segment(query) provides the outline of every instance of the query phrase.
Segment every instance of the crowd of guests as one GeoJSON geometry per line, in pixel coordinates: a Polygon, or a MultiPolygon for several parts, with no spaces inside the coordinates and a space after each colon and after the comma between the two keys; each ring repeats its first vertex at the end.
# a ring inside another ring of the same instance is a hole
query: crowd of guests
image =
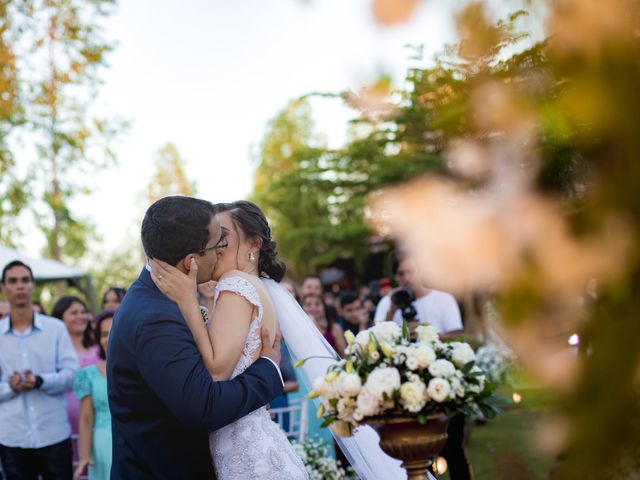
{"type": "Polygon", "coordinates": [[[0,458],[2,473],[7,479],[70,478],[83,476],[88,468],[89,479],[108,479],[111,465],[111,423],[107,396],[106,367],[107,344],[113,316],[125,293],[123,288],[110,288],[103,296],[102,311],[93,317],[85,302],[77,296],[63,296],[56,301],[49,316],[33,299],[35,283],[31,267],[20,261],[13,261],[3,267],[1,282],[2,292],[6,299],[5,309],[0,314],[0,458]]]}
{"type": "MultiPolygon", "coordinates": [[[[1,285],[6,301],[0,303],[0,426],[0,463],[7,479],[66,478],[78,478],[88,472],[89,479],[108,479],[111,463],[111,423],[108,404],[106,374],[107,343],[113,317],[126,292],[123,288],[111,288],[103,294],[101,311],[94,317],[81,298],[69,295],[58,298],[48,316],[33,300],[35,284],[30,266],[15,260],[3,267],[1,285]]],[[[463,329],[461,313],[455,298],[450,294],[426,287],[417,281],[411,259],[395,253],[390,264],[396,287],[387,279],[378,279],[353,291],[333,284],[326,291],[320,276],[307,276],[299,286],[287,279],[282,282],[295,298],[330,345],[342,356],[346,348],[345,331],[356,333],[380,322],[393,321],[402,324],[406,320],[412,333],[420,323],[427,322],[435,326],[443,339],[460,335],[463,329]]],[[[464,447],[466,426],[464,416],[460,415],[450,420],[448,441],[442,453],[448,462],[451,478],[455,480],[472,478],[464,447]]],[[[281,368],[286,392],[271,403],[271,408],[285,407],[295,399],[306,398],[310,388],[297,378],[284,342],[281,368]]],[[[313,409],[309,409],[308,433],[334,445],[329,430],[321,427],[313,409]]],[[[214,283],[199,286],[201,303],[212,309],[214,283]]],[[[345,459],[336,448],[335,455],[345,463],[345,459]]],[[[285,416],[283,427],[288,430],[289,418],[285,416]]]]}

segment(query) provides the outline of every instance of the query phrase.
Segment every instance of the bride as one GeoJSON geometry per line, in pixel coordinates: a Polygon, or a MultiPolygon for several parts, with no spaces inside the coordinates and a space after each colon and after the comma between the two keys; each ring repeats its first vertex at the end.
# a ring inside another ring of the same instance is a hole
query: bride
{"type": "MultiPolygon", "coordinates": [[[[327,366],[338,356],[294,299],[278,282],[284,277],[285,265],[276,258],[276,245],[263,212],[252,202],[239,201],[215,206],[226,246],[218,250],[218,259],[212,277],[216,281],[213,310],[210,322],[204,325],[195,293],[197,265],[193,262],[188,276],[164,262],[152,260],[152,278],[162,292],[177,303],[193,335],[206,367],[216,381],[235,377],[255,361],[260,351],[259,325],[267,326],[272,341],[279,326],[294,360],[315,357],[298,370],[308,386],[315,377],[325,375],[327,366]]],[[[293,450],[284,433],[271,419],[266,409],[262,408],[209,435],[210,448],[217,477],[222,480],[237,480],[251,478],[297,479],[308,478],[304,466],[293,450]]],[[[367,425],[357,428],[353,437],[334,437],[360,477],[368,480],[407,478],[400,462],[387,456],[379,447],[377,434],[367,425]]]]}

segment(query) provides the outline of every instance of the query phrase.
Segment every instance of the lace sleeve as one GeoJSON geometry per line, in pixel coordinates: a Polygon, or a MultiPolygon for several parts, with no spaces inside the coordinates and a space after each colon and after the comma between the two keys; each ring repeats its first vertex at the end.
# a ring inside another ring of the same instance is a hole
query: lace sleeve
{"type": "Polygon", "coordinates": [[[83,368],[77,372],[74,381],[74,386],[75,396],[80,400],[88,395],[91,395],[91,384],[87,368],[83,368]]]}
{"type": "Polygon", "coordinates": [[[249,326],[246,342],[244,346],[239,360],[231,373],[231,378],[233,378],[242,372],[252,364],[255,359],[255,354],[260,348],[261,344],[261,340],[257,330],[262,323],[263,309],[259,294],[255,286],[248,279],[238,276],[231,276],[222,279],[218,282],[214,297],[214,306],[216,305],[220,292],[227,291],[235,293],[246,299],[251,304],[257,308],[258,313],[249,326]]]}
{"type": "Polygon", "coordinates": [[[217,302],[219,294],[224,291],[229,291],[240,295],[261,311],[262,310],[262,306],[258,292],[254,285],[245,278],[237,276],[232,276],[221,279],[217,284],[214,299],[214,304],[217,302]]]}

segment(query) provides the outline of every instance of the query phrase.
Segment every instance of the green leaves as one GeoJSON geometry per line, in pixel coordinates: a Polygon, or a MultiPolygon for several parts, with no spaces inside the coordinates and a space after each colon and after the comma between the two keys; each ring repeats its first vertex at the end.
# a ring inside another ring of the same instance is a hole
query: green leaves
{"type": "MultiPolygon", "coordinates": [[[[443,54],[431,68],[409,68],[403,88],[395,91],[393,97],[397,99],[393,116],[375,119],[354,112],[355,118],[345,127],[350,133],[345,144],[337,148],[328,148],[322,134],[315,129],[309,97],[335,101],[339,94],[313,94],[291,101],[269,124],[259,154],[252,199],[263,207],[273,228],[274,235],[292,270],[300,276],[312,273],[340,258],[352,258],[357,270],[370,251],[362,245],[368,245],[373,233],[366,219],[365,208],[369,195],[378,190],[410,179],[428,172],[442,172],[446,171],[443,154],[450,140],[461,137],[487,134],[477,131],[470,113],[472,87],[479,67],[471,62],[443,54]]],[[[504,62],[501,49],[522,38],[514,29],[515,16],[506,21],[484,26],[492,39],[478,58],[484,73],[506,81],[517,79],[522,69],[532,63],[539,65],[546,61],[539,45],[504,62]]],[[[457,45],[451,52],[459,52],[457,45]]],[[[550,155],[558,153],[552,148],[550,155]]]]}
{"type": "Polygon", "coordinates": [[[475,364],[474,360],[470,362],[466,363],[461,370],[463,374],[467,375],[469,375],[475,364]]]}
{"type": "Polygon", "coordinates": [[[493,395],[488,395],[484,396],[480,395],[477,400],[477,405],[480,411],[485,418],[492,418],[500,414],[504,414],[503,407],[507,407],[511,405],[511,403],[504,399],[500,397],[493,395]]]}
{"type": "Polygon", "coordinates": [[[101,20],[110,13],[113,0],[59,0],[55,2],[30,1],[24,2],[4,2],[0,8],[0,60],[3,68],[0,74],[0,89],[3,93],[0,104],[0,196],[7,199],[0,208],[0,240],[4,242],[7,235],[11,235],[13,244],[20,233],[19,229],[5,226],[27,208],[27,200],[38,225],[47,241],[45,255],[58,259],[78,259],[84,255],[94,232],[92,223],[72,213],[70,206],[75,199],[92,191],[98,171],[103,165],[100,158],[109,154],[111,142],[120,128],[120,121],[104,122],[98,126],[91,118],[91,105],[97,94],[100,69],[104,64],[105,55],[113,46],[101,36],[101,20]],[[21,163],[27,163],[34,158],[25,177],[20,179],[16,171],[11,149],[18,143],[22,144],[18,153],[22,156],[21,163]],[[13,134],[21,137],[19,142],[7,142],[13,134]],[[31,192],[28,197],[20,192],[31,192]]]}
{"type": "Polygon", "coordinates": [[[321,428],[325,428],[329,426],[332,423],[337,420],[337,417],[335,415],[325,417],[325,420],[321,423],[321,428]]]}

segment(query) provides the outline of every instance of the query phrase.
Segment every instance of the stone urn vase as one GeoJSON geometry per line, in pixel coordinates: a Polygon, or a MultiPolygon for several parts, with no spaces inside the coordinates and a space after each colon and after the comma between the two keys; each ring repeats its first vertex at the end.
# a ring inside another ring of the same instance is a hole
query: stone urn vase
{"type": "Polygon", "coordinates": [[[414,418],[398,416],[384,417],[374,417],[365,419],[363,423],[367,423],[375,429],[380,437],[380,445],[383,451],[392,457],[402,461],[402,466],[407,472],[408,480],[428,480],[427,469],[444,445],[447,439],[447,427],[449,419],[448,415],[435,415],[428,417],[426,423],[420,423],[414,418]]]}

